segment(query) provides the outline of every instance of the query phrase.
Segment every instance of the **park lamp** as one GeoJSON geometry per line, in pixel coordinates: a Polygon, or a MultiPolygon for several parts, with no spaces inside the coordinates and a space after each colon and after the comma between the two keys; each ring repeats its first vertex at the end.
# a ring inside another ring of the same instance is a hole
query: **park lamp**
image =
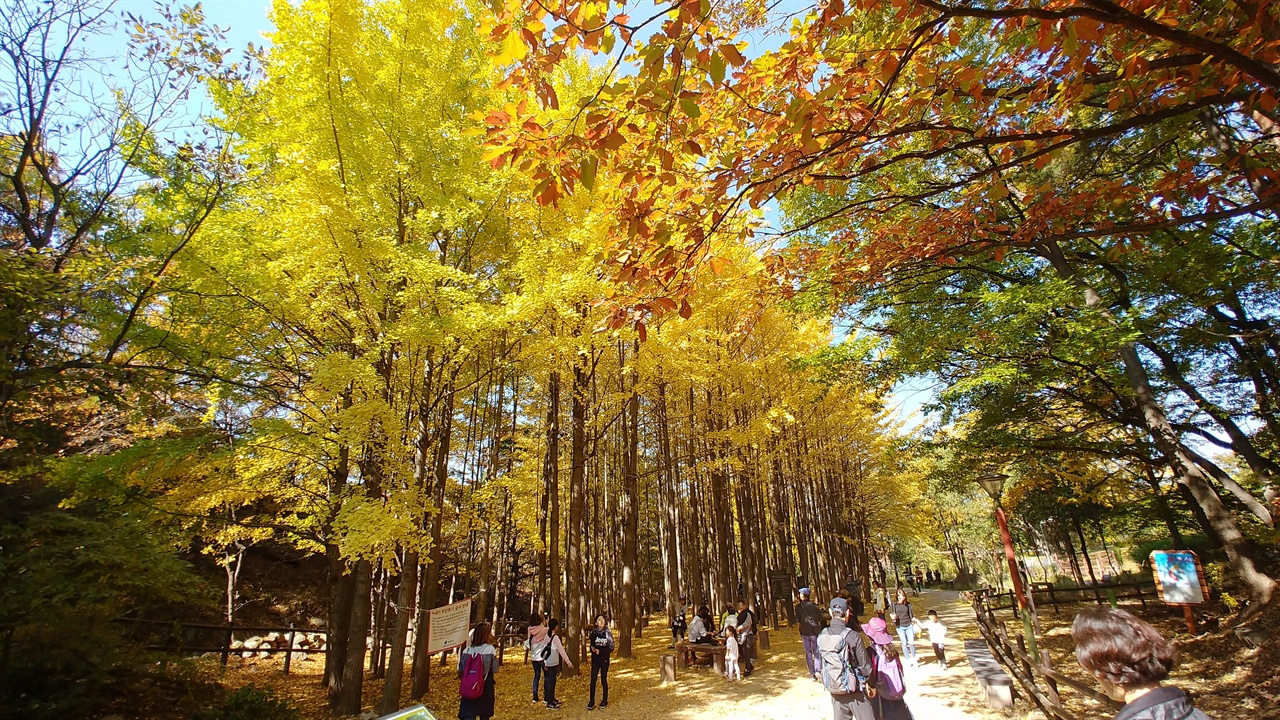
{"type": "Polygon", "coordinates": [[[998,473],[983,474],[977,478],[977,482],[987,494],[991,497],[994,502],[999,503],[1007,477],[1007,475],[998,473]]]}

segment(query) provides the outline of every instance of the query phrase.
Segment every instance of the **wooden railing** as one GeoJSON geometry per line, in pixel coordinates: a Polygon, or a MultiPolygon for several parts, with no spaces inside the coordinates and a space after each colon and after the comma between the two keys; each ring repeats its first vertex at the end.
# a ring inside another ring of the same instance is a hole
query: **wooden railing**
{"type": "Polygon", "coordinates": [[[297,635],[303,633],[328,636],[325,630],[300,629],[293,626],[287,628],[190,623],[134,619],[120,619],[119,623],[137,628],[134,634],[140,639],[139,644],[149,651],[166,652],[180,654],[219,653],[221,666],[225,668],[232,653],[248,652],[253,653],[284,654],[284,673],[289,674],[293,654],[326,654],[327,647],[294,648],[297,635]],[[261,646],[254,648],[232,648],[236,634],[267,635],[274,633],[287,639],[285,647],[261,646]]]}
{"type": "Polygon", "coordinates": [[[1047,717],[1063,720],[1079,720],[1077,716],[1063,706],[1059,688],[1068,687],[1101,705],[1099,716],[1110,716],[1117,709],[1123,706],[1090,686],[1054,670],[1048,650],[1040,650],[1038,659],[1028,654],[1025,637],[1019,632],[1011,639],[1005,623],[995,618],[994,609],[985,606],[983,599],[974,598],[973,606],[980,631],[996,659],[1006,668],[1021,688],[1024,695],[1032,700],[1047,717]]]}
{"type": "MultiPolygon", "coordinates": [[[[1093,602],[1098,605],[1136,599],[1145,608],[1148,600],[1158,599],[1154,581],[1129,582],[1104,584],[1070,588],[1055,587],[1053,583],[1036,583],[1032,585],[1032,599],[1037,608],[1052,607],[1055,613],[1060,611],[1060,605],[1093,602]]],[[[1017,616],[1018,610],[1013,591],[997,592],[990,588],[972,592],[972,596],[985,611],[1010,610],[1017,616]]]]}

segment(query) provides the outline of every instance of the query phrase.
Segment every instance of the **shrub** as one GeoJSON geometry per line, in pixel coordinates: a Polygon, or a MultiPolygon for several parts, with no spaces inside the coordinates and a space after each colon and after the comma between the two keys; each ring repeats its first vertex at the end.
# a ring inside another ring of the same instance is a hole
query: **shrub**
{"type": "Polygon", "coordinates": [[[296,720],[300,717],[298,709],[285,699],[278,696],[270,689],[250,684],[227,695],[219,706],[203,712],[197,715],[197,720],[296,720]]]}

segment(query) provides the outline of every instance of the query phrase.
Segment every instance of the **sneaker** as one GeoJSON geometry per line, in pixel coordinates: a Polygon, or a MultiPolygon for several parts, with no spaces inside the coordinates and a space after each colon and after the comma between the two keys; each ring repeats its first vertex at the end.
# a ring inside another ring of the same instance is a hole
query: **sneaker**
{"type": "Polygon", "coordinates": [[[548,709],[556,710],[561,709],[563,703],[557,702],[553,703],[548,703],[547,706],[548,709]]]}
{"type": "Polygon", "coordinates": [[[602,709],[607,707],[608,706],[608,702],[606,701],[602,701],[598,707],[602,709]]]}
{"type": "Polygon", "coordinates": [[[587,705],[587,709],[588,711],[592,711],[596,709],[595,703],[591,703],[587,705]]]}

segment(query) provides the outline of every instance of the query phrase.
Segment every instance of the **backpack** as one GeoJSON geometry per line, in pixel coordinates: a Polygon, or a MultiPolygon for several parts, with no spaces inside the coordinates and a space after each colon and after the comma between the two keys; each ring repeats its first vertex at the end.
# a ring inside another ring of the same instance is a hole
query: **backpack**
{"type": "Polygon", "coordinates": [[[875,647],[876,662],[877,688],[878,696],[886,700],[899,700],[905,695],[905,684],[901,660],[896,658],[891,662],[886,659],[880,647],[875,647]]]}
{"type": "Polygon", "coordinates": [[[479,652],[467,654],[464,662],[459,691],[462,698],[474,700],[479,698],[483,695],[485,683],[485,673],[484,660],[479,652]]]}
{"type": "Polygon", "coordinates": [[[546,639],[546,643],[543,648],[538,659],[538,660],[543,661],[548,659],[553,651],[553,646],[555,635],[550,633],[546,639]]]}
{"type": "Polygon", "coordinates": [[[798,614],[801,634],[816,635],[823,629],[821,612],[814,603],[809,602],[800,605],[798,614]]]}
{"type": "Polygon", "coordinates": [[[830,694],[846,694],[865,690],[867,686],[866,679],[858,669],[850,666],[847,655],[848,643],[860,640],[851,627],[838,635],[831,633],[829,629],[818,636],[817,642],[822,664],[822,679],[824,687],[830,694]]]}

